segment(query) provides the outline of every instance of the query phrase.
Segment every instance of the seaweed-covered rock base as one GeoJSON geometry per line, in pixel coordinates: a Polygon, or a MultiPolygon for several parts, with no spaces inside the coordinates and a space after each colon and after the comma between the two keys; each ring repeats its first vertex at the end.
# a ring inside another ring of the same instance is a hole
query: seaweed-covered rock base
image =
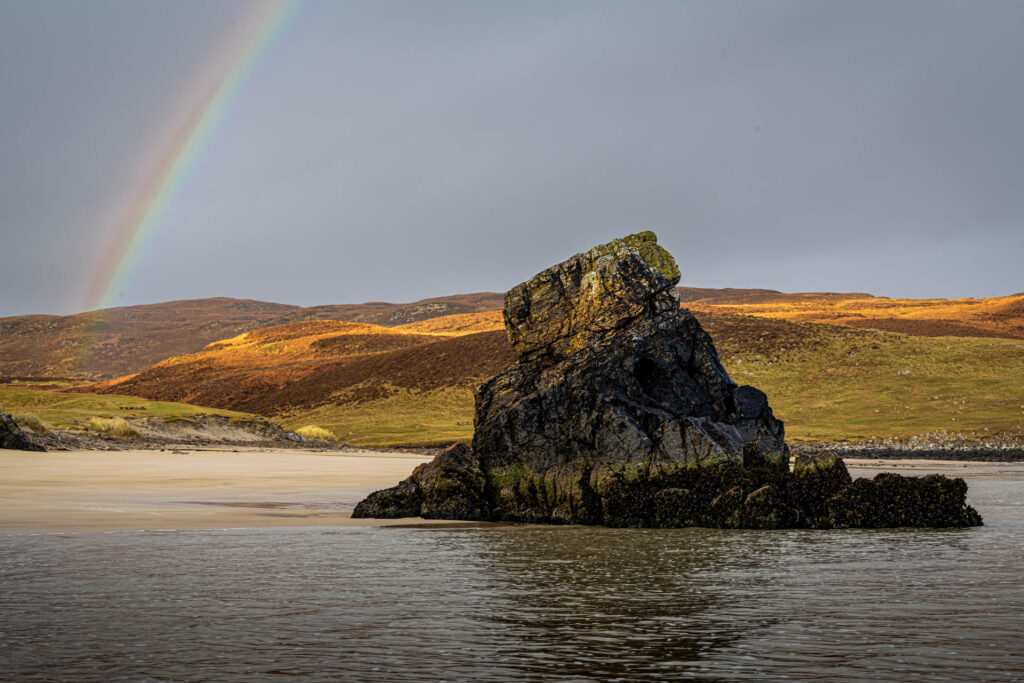
{"type": "Polygon", "coordinates": [[[791,472],[772,466],[725,462],[713,465],[653,464],[649,462],[602,464],[590,467],[581,463],[537,472],[520,465],[483,473],[468,446],[458,444],[419,468],[398,486],[372,494],[356,508],[353,517],[454,519],[566,524],[597,524],[615,527],[702,527],[759,529],[804,528],[964,527],[982,525],[981,516],[964,501],[967,488],[963,480],[937,475],[911,478],[885,472],[872,479],[852,480],[841,458],[799,459],[791,472]]]}

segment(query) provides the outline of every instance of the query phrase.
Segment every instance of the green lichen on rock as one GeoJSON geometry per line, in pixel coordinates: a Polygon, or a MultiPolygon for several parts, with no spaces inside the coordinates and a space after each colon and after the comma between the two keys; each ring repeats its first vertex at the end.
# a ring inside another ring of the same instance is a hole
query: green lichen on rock
{"type": "Polygon", "coordinates": [[[535,472],[532,468],[522,465],[513,465],[488,471],[487,479],[488,485],[487,496],[490,504],[490,518],[507,521],[553,523],[599,523],[599,505],[590,486],[590,467],[584,463],[577,463],[571,466],[555,467],[542,472],[535,472]]]}

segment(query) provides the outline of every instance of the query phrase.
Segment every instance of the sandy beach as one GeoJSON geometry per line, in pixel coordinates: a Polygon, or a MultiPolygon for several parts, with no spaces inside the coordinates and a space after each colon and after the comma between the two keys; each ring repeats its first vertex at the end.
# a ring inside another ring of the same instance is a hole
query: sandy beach
{"type": "MultiPolygon", "coordinates": [[[[351,508],[370,492],[395,484],[431,456],[365,451],[340,453],[260,449],[210,450],[178,451],[75,451],[36,453],[0,450],[0,532],[64,532],[143,529],[222,528],[285,526],[359,526],[425,523],[422,519],[389,520],[351,520],[351,508]]],[[[854,477],[872,476],[883,470],[912,475],[935,473],[965,477],[969,483],[976,478],[1024,479],[1024,463],[957,462],[925,460],[851,460],[846,461],[854,477]]]]}
{"type": "Polygon", "coordinates": [[[39,453],[7,450],[0,451],[0,531],[69,531],[286,526],[317,526],[401,524],[416,520],[351,520],[351,509],[370,492],[396,483],[431,456],[373,452],[324,452],[242,449],[235,450],[143,451],[75,451],[39,453]]]}

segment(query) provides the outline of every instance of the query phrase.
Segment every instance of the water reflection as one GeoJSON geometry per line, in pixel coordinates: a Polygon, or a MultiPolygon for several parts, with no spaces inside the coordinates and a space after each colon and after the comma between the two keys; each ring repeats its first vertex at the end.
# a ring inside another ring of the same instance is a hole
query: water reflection
{"type": "Polygon", "coordinates": [[[902,679],[917,677],[1016,679],[1023,677],[1024,599],[1024,489],[1019,481],[1011,493],[1001,484],[990,487],[992,505],[985,507],[986,487],[972,484],[972,494],[989,526],[955,531],[813,531],[625,530],[517,526],[451,530],[397,529],[283,529],[0,536],[0,668],[6,678],[26,680],[74,679],[275,680],[291,676],[311,680],[543,680],[760,677],[902,679]]]}
{"type": "Polygon", "coordinates": [[[553,670],[561,675],[610,677],[680,670],[738,638],[743,633],[772,621],[770,614],[739,623],[719,618],[726,590],[704,580],[730,559],[730,533],[691,529],[676,531],[542,528],[520,527],[477,535],[480,554],[487,560],[483,575],[496,602],[489,619],[505,637],[514,637],[501,654],[510,659],[518,658],[520,671],[543,678],[553,670]]]}

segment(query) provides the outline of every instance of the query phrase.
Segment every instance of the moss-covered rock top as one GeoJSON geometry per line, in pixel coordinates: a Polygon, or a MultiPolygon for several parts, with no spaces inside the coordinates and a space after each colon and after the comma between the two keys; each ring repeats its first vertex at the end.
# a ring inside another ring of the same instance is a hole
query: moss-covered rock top
{"type": "Polygon", "coordinates": [[[681,275],[672,256],[658,244],[655,233],[647,231],[630,235],[595,247],[547,269],[509,291],[505,299],[504,318],[510,341],[522,360],[545,358],[560,360],[613,332],[623,329],[639,318],[655,316],[678,308],[678,297],[674,288],[681,275]]]}

